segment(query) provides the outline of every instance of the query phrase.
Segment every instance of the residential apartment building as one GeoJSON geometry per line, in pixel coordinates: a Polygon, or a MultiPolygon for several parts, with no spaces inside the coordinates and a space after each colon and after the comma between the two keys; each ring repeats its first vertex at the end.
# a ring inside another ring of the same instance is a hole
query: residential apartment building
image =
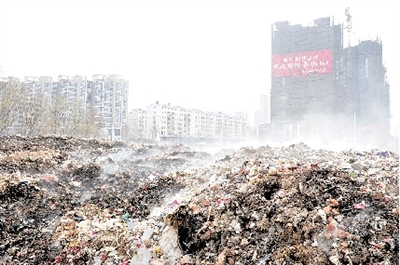
{"type": "Polygon", "coordinates": [[[24,79],[25,85],[26,83],[27,93],[28,97],[27,100],[33,100],[39,98],[43,95],[44,97],[40,99],[47,101],[51,101],[53,91],[57,87],[57,83],[53,83],[52,78],[48,76],[35,77],[33,76],[26,76],[24,79]]]}
{"type": "Polygon", "coordinates": [[[73,76],[59,75],[58,78],[58,82],[54,82],[54,90],[52,93],[53,98],[59,96],[63,97],[69,104],[78,105],[82,102],[83,107],[84,105],[90,106],[90,102],[88,100],[88,95],[90,91],[88,89],[88,84],[89,82],[86,77],[81,76],[77,75],[73,76]]]}
{"type": "Polygon", "coordinates": [[[130,111],[129,120],[130,133],[134,134],[132,138],[145,140],[166,141],[186,143],[207,142],[212,143],[233,141],[248,138],[248,122],[246,118],[236,117],[221,113],[208,112],[192,109],[186,109],[179,106],[174,106],[170,104],[162,104],[156,102],[146,107],[146,111],[138,109],[130,111]]]}
{"type": "MultiPolygon", "coordinates": [[[[67,116],[78,110],[83,113],[88,110],[92,111],[94,114],[93,122],[97,124],[101,129],[104,136],[114,140],[122,140],[127,133],[127,129],[126,125],[128,112],[128,104],[129,82],[119,75],[93,75],[92,80],[88,80],[86,77],[78,75],[73,76],[59,75],[56,82],[51,77],[45,76],[36,77],[34,76],[26,76],[24,80],[26,91],[26,103],[40,99],[41,103],[46,105],[52,101],[58,100],[56,104],[60,103],[64,106],[62,110],[64,116],[67,116]]],[[[18,121],[14,126],[15,128],[19,127],[18,121]]]]}
{"type": "Polygon", "coordinates": [[[127,120],[127,125],[128,129],[127,138],[129,140],[145,140],[150,138],[150,137],[147,132],[147,112],[146,110],[138,109],[133,109],[128,113],[127,120]]]}
{"type": "Polygon", "coordinates": [[[120,140],[126,136],[127,130],[126,124],[128,112],[128,102],[129,84],[127,80],[124,80],[122,76],[118,75],[93,75],[91,83],[89,86],[90,90],[88,90],[90,94],[91,105],[95,110],[97,121],[102,123],[106,135],[111,139],[116,140],[120,140]]]}

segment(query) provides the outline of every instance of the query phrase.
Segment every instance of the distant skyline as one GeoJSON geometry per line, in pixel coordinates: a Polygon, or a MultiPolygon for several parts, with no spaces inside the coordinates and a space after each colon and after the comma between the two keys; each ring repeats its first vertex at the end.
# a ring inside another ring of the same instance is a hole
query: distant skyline
{"type": "MultiPolygon", "coordinates": [[[[277,21],[289,21],[293,24],[311,25],[314,19],[331,16],[336,24],[346,22],[345,9],[349,6],[353,24],[352,45],[361,40],[374,40],[378,38],[382,41],[384,63],[388,70],[388,77],[391,88],[391,110],[393,117],[392,126],[400,126],[400,87],[399,65],[400,33],[397,28],[400,23],[400,1],[383,0],[379,1],[254,1],[250,0],[236,1],[209,0],[197,1],[131,1],[115,0],[111,1],[69,0],[0,0],[0,65],[3,71],[2,76],[35,76],[82,75],[91,79],[93,74],[119,74],[130,82],[129,108],[143,108],[157,101],[207,111],[223,111],[231,113],[242,110],[252,113],[259,108],[260,96],[269,92],[271,80],[271,25],[277,21]]],[[[344,47],[347,43],[347,36],[344,41],[344,47]]]]}

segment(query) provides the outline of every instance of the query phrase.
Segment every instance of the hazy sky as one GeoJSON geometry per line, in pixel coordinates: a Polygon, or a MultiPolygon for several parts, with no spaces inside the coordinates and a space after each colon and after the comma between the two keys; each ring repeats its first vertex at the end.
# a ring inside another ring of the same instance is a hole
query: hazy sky
{"type": "Polygon", "coordinates": [[[400,24],[400,1],[395,0],[363,1],[283,1],[221,1],[215,0],[149,1],[94,1],[84,0],[78,1],[0,0],[0,65],[3,70],[2,76],[52,76],[55,80],[59,74],[72,75],[83,75],[91,79],[92,74],[120,74],[130,81],[129,109],[147,106],[155,101],[204,110],[231,112],[237,110],[253,111],[259,108],[259,96],[266,93],[270,87],[271,27],[272,22],[288,20],[293,24],[308,25],[318,18],[334,16],[335,23],[346,22],[344,11],[348,6],[353,19],[353,43],[378,37],[382,40],[384,61],[387,66],[392,95],[392,113],[397,126],[400,112],[399,74],[400,24]]]}

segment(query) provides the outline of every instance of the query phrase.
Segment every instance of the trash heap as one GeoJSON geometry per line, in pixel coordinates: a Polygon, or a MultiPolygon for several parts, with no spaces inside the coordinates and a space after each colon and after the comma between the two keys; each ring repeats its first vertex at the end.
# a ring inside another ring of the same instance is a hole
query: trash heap
{"type": "Polygon", "coordinates": [[[196,151],[181,145],[159,145],[126,143],[103,140],[89,140],[51,136],[30,138],[11,136],[0,138],[0,264],[181,264],[247,264],[399,264],[399,194],[398,177],[399,157],[396,153],[375,150],[367,151],[348,150],[340,152],[312,149],[303,143],[279,148],[264,146],[256,148],[248,147],[235,150],[225,149],[214,155],[196,151]]]}

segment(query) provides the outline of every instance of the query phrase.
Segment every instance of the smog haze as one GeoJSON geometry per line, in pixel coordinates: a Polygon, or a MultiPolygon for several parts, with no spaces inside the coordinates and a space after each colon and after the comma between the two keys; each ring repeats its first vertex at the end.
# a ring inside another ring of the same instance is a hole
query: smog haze
{"type": "Polygon", "coordinates": [[[352,17],[352,30],[350,34],[343,30],[345,48],[349,37],[353,46],[361,40],[381,40],[383,48],[383,62],[386,67],[391,96],[392,134],[399,125],[400,102],[398,66],[400,41],[398,31],[393,29],[400,23],[398,13],[400,6],[398,1],[169,1],[16,1],[0,0],[0,64],[3,76],[16,76],[23,80],[23,76],[36,76],[81,75],[90,77],[94,74],[119,74],[129,81],[129,109],[145,107],[157,101],[187,108],[209,111],[245,111],[250,113],[250,123],[254,122],[252,116],[259,107],[260,95],[271,93],[271,26],[278,21],[288,21],[292,24],[311,25],[316,18],[330,17],[334,24],[346,24],[345,9],[349,7],[352,17]]]}

